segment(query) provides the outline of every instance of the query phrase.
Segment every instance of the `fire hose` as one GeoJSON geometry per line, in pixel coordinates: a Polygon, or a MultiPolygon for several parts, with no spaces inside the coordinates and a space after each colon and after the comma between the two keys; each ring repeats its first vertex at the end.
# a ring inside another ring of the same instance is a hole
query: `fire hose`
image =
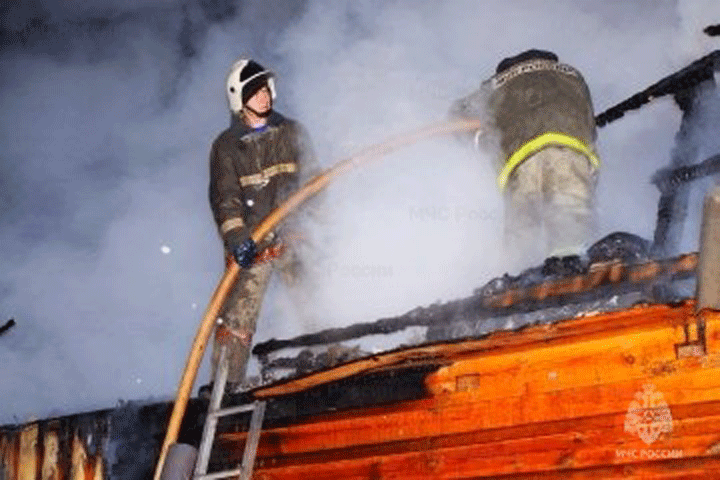
{"type": "MultiPolygon", "coordinates": [[[[370,146],[337,163],[312,179],[291,195],[279,206],[268,215],[261,222],[251,233],[251,237],[257,244],[261,241],[303,203],[321,191],[335,178],[366,162],[383,156],[401,148],[435,136],[467,131],[479,130],[481,126],[478,120],[463,119],[432,124],[406,134],[393,137],[381,143],[370,146]]],[[[177,441],[181,425],[200,365],[217,317],[237,279],[240,269],[238,264],[233,261],[227,267],[212,296],[199,326],[180,381],[165,437],[154,475],[154,480],[160,480],[161,475],[170,446],[177,441]]]]}

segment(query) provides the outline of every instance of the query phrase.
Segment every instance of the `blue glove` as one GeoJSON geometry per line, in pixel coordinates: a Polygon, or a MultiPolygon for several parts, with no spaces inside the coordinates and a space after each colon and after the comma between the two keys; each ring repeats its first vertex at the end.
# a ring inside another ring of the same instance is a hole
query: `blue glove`
{"type": "Polygon", "coordinates": [[[247,268],[251,266],[257,253],[257,248],[256,244],[252,238],[248,238],[248,239],[238,246],[233,248],[233,254],[238,264],[243,268],[247,268]]]}

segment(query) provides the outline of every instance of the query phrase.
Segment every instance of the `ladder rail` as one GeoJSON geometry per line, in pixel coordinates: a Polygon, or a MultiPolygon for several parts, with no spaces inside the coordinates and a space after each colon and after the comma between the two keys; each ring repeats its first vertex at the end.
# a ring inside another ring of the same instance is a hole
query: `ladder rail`
{"type": "Polygon", "coordinates": [[[237,477],[241,480],[250,480],[254,469],[255,459],[265,413],[266,401],[256,401],[252,403],[222,409],[221,406],[227,381],[229,366],[227,346],[223,345],[220,351],[220,357],[211,395],[208,407],[208,411],[194,472],[193,480],[213,480],[231,477],[237,477]],[[210,457],[216,434],[218,421],[221,417],[252,411],[251,418],[241,464],[239,468],[211,473],[207,472],[210,457]]]}
{"type": "Polygon", "coordinates": [[[243,472],[240,477],[240,480],[250,480],[253,472],[255,459],[264,417],[266,401],[259,401],[255,403],[255,408],[252,413],[251,420],[245,446],[242,463],[242,468],[243,472]]]}
{"type": "Polygon", "coordinates": [[[201,442],[195,468],[195,476],[201,476],[206,474],[210,456],[213,444],[219,417],[217,414],[220,410],[229,368],[227,358],[227,346],[223,345],[220,351],[220,358],[218,364],[218,369],[214,383],[208,408],[208,413],[203,430],[201,442]]]}

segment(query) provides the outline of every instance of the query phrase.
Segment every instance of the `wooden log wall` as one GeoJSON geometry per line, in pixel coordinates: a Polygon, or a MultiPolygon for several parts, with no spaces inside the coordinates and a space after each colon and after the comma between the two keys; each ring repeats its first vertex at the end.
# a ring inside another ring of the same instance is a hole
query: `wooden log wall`
{"type": "MultiPolygon", "coordinates": [[[[410,358],[424,348],[426,356],[442,358],[447,365],[424,378],[428,396],[419,400],[326,414],[262,432],[254,478],[265,480],[320,479],[517,478],[720,478],[720,312],[706,311],[696,314],[693,301],[678,306],[648,305],[617,312],[599,314],[510,333],[498,333],[486,339],[423,347],[407,352],[410,358]],[[704,321],[705,330],[695,328],[698,320],[704,321]]],[[[222,454],[234,462],[241,456],[245,433],[227,433],[221,439],[222,454]]],[[[297,388],[290,382],[273,390],[275,395],[297,388]]]]}
{"type": "MultiPolygon", "coordinates": [[[[0,480],[143,480],[152,476],[171,405],[167,402],[151,403],[125,402],[115,408],[34,421],[25,424],[0,426],[0,480]]],[[[190,404],[187,417],[191,422],[183,424],[181,441],[191,443],[198,439],[207,404],[194,399],[190,404]]]]}
{"type": "Polygon", "coordinates": [[[60,424],[51,422],[43,426],[42,433],[38,422],[32,422],[17,430],[0,432],[0,480],[104,480],[103,460],[100,453],[89,454],[86,445],[76,432],[68,439],[60,424]]]}

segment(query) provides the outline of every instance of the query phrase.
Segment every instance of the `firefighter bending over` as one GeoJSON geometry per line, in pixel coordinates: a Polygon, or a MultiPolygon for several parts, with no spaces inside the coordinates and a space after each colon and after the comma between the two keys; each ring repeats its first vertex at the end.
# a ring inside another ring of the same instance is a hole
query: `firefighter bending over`
{"type": "Polygon", "coordinates": [[[523,262],[531,262],[546,257],[562,257],[562,263],[580,263],[580,256],[594,237],[595,229],[594,200],[599,159],[595,151],[596,130],[592,102],[588,87],[582,76],[575,68],[559,62],[555,53],[542,50],[529,50],[499,62],[494,76],[483,82],[478,90],[455,102],[451,109],[451,116],[480,119],[486,127],[474,137],[477,148],[491,149],[498,160],[498,185],[505,195],[505,240],[512,256],[523,262]]]}
{"type": "MultiPolygon", "coordinates": [[[[254,60],[241,59],[233,65],[226,82],[226,92],[231,112],[231,126],[217,137],[212,146],[210,157],[210,182],[209,193],[212,212],[223,240],[228,261],[232,255],[241,268],[237,281],[220,315],[222,324],[217,328],[212,357],[213,378],[218,367],[220,344],[229,346],[229,371],[227,391],[231,391],[244,380],[251,344],[262,302],[272,271],[278,267],[286,284],[297,282],[301,268],[297,255],[279,238],[290,236],[275,232],[257,246],[249,235],[259,222],[297,188],[309,169],[314,169],[315,159],[307,132],[301,124],[273,110],[273,102],[276,96],[274,75],[254,60]]],[[[209,393],[209,386],[205,386],[201,394],[209,393]]]]}

